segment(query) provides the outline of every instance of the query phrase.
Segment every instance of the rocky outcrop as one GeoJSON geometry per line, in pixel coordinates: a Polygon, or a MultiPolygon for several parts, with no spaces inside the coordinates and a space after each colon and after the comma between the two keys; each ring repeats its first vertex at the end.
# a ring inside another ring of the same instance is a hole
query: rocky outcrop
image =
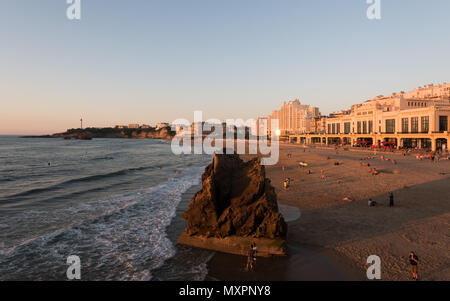
{"type": "MultiPolygon", "coordinates": [[[[237,250],[230,252],[240,254],[247,251],[245,245],[258,240],[265,245],[276,246],[276,250],[267,251],[271,253],[276,253],[280,255],[285,253],[284,242],[287,231],[287,226],[282,216],[278,211],[277,199],[275,191],[270,182],[265,176],[264,166],[260,164],[258,158],[245,162],[237,155],[215,155],[212,163],[206,168],[202,178],[202,188],[191,201],[188,210],[182,215],[186,222],[186,231],[180,236],[179,243],[197,246],[229,252],[231,250],[224,250],[221,244],[226,245],[230,243],[220,243],[226,241],[235,243],[237,250]]],[[[263,252],[264,246],[259,244],[259,250],[263,252]]]]}
{"type": "Polygon", "coordinates": [[[157,131],[149,132],[148,133],[146,138],[156,139],[171,140],[175,135],[175,134],[169,127],[165,127],[158,130],[157,131]]]}
{"type": "Polygon", "coordinates": [[[176,133],[169,127],[157,129],[154,128],[136,129],[102,128],[71,129],[63,133],[59,133],[51,135],[37,136],[25,136],[25,138],[55,138],[74,139],[89,140],[93,138],[123,138],[146,139],[144,138],[153,139],[157,139],[170,140],[174,137],[176,133]]]}

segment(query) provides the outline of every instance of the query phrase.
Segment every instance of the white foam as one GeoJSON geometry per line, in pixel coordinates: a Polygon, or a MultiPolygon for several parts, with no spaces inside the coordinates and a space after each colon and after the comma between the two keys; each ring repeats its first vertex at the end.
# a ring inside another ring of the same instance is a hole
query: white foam
{"type": "Polygon", "coordinates": [[[203,167],[194,167],[183,170],[183,176],[173,178],[164,183],[134,192],[86,202],[50,212],[36,210],[17,215],[8,220],[0,220],[1,224],[12,225],[18,222],[38,225],[42,219],[43,228],[50,232],[27,238],[9,247],[0,249],[0,280],[15,279],[64,279],[66,266],[67,255],[79,255],[81,260],[84,273],[88,273],[89,279],[108,280],[151,280],[151,270],[156,269],[175,254],[175,249],[165,232],[175,214],[183,193],[193,186],[199,184],[203,167]],[[68,220],[63,227],[55,228],[59,221],[64,218],[68,220]]]}

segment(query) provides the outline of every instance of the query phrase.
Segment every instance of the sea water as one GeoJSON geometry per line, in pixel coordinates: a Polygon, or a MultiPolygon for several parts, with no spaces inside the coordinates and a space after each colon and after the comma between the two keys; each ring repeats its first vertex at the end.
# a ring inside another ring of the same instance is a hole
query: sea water
{"type": "Polygon", "coordinates": [[[175,216],[183,195],[190,187],[201,184],[201,175],[206,165],[210,163],[212,157],[205,155],[172,155],[169,142],[160,140],[138,139],[116,139],[70,140],[43,138],[24,138],[9,136],[0,136],[0,280],[66,280],[67,256],[76,255],[81,259],[81,280],[149,280],[154,278],[152,271],[158,270],[158,280],[202,280],[206,274],[206,262],[212,255],[192,248],[176,247],[174,240],[169,238],[166,232],[175,216]],[[176,257],[196,258],[191,261],[176,257]]]}

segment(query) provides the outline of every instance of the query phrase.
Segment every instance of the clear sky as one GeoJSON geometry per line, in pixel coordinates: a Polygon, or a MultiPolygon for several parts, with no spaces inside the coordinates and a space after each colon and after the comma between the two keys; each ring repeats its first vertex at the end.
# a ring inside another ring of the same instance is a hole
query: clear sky
{"type": "Polygon", "coordinates": [[[448,82],[450,78],[450,0],[381,0],[382,20],[374,21],[366,18],[366,0],[149,0],[81,0],[81,21],[69,21],[66,16],[66,0],[0,0],[0,134],[23,134],[52,133],[79,126],[79,118],[83,117],[86,126],[113,126],[117,124],[140,123],[150,124],[182,118],[193,119],[193,110],[203,110],[205,118],[249,118],[268,115],[271,111],[280,107],[281,102],[299,98],[301,102],[317,106],[326,114],[379,95],[411,89],[424,84],[448,82]]]}

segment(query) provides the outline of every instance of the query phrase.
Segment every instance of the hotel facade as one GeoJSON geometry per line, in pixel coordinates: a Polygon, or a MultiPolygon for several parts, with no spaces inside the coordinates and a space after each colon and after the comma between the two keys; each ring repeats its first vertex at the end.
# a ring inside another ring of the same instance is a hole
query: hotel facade
{"type": "Polygon", "coordinates": [[[320,117],[320,113],[318,107],[312,107],[308,105],[301,104],[299,100],[296,99],[287,103],[283,102],[280,110],[273,111],[271,115],[267,117],[268,126],[269,132],[271,128],[271,120],[278,120],[278,124],[279,134],[286,135],[298,133],[305,134],[314,131],[314,124],[313,119],[320,117]]]}
{"type": "Polygon", "coordinates": [[[450,84],[445,83],[440,85],[429,85],[415,89],[410,92],[393,93],[389,96],[381,96],[368,100],[361,104],[353,105],[351,109],[331,114],[326,117],[317,117],[308,119],[310,123],[305,132],[296,132],[282,131],[280,125],[281,136],[287,136],[291,142],[314,144],[327,144],[377,146],[393,147],[424,148],[434,150],[446,150],[448,146],[450,113],[450,84]]]}

